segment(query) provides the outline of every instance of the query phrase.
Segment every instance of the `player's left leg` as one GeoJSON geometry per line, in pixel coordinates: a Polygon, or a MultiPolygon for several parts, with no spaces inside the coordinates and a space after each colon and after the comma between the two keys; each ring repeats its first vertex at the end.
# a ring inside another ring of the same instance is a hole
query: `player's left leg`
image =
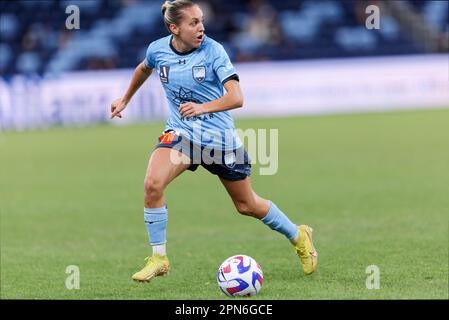
{"type": "Polygon", "coordinates": [[[298,226],[291,221],[273,202],[262,198],[255,193],[252,187],[249,176],[242,180],[232,181],[220,177],[220,179],[233,201],[235,206],[239,213],[257,218],[273,230],[277,231],[287,237],[294,246],[302,264],[305,274],[312,274],[317,269],[317,254],[312,241],[312,229],[306,225],[302,225],[298,226]]]}

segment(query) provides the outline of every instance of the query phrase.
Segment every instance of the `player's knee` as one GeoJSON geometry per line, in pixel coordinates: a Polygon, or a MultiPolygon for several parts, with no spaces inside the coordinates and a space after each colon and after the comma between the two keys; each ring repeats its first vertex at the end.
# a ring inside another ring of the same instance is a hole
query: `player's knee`
{"type": "Polygon", "coordinates": [[[162,194],[164,187],[164,185],[162,179],[155,177],[150,176],[145,178],[144,184],[145,194],[150,197],[155,195],[162,194]]]}
{"type": "Polygon", "coordinates": [[[237,202],[235,205],[238,212],[243,215],[252,216],[254,211],[252,206],[249,202],[241,201],[242,202],[237,202]]]}

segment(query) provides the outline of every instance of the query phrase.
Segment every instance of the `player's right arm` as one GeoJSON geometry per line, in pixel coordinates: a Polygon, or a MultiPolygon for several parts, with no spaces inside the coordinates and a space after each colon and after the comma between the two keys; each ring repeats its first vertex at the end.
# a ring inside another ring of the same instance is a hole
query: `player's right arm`
{"type": "Polygon", "coordinates": [[[124,96],[112,102],[111,107],[111,119],[116,116],[120,118],[122,117],[120,112],[124,110],[131,99],[135,93],[147,79],[151,74],[153,69],[148,67],[145,62],[141,62],[136,68],[133,75],[129,86],[124,96]]]}

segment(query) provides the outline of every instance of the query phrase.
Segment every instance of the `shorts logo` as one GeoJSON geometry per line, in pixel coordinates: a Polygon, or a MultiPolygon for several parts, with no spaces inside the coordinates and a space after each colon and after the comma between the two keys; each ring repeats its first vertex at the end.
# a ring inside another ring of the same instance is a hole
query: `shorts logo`
{"type": "Polygon", "coordinates": [[[159,138],[160,144],[170,144],[172,143],[174,138],[176,134],[175,131],[169,131],[171,132],[163,133],[159,138]]]}
{"type": "Polygon", "coordinates": [[[224,161],[226,166],[230,168],[233,168],[235,166],[236,162],[236,157],[234,153],[232,152],[233,153],[229,153],[224,156],[224,161]]]}
{"type": "Polygon", "coordinates": [[[202,83],[205,79],[206,75],[206,67],[204,66],[194,66],[193,68],[192,66],[192,71],[193,77],[198,83],[202,83]]]}
{"type": "Polygon", "coordinates": [[[167,65],[161,65],[160,67],[160,71],[159,73],[160,79],[162,83],[167,83],[169,82],[168,79],[170,67],[167,65]]]}

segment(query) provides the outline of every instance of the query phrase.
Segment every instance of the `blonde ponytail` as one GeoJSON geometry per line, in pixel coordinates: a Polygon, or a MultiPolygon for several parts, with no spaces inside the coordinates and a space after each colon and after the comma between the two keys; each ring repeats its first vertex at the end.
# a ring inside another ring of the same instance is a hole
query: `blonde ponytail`
{"type": "Polygon", "coordinates": [[[171,24],[179,25],[182,19],[183,11],[185,9],[196,5],[195,3],[189,0],[176,0],[172,1],[166,1],[162,4],[161,11],[162,15],[164,19],[164,22],[168,30],[170,31],[169,26],[171,24]]]}

